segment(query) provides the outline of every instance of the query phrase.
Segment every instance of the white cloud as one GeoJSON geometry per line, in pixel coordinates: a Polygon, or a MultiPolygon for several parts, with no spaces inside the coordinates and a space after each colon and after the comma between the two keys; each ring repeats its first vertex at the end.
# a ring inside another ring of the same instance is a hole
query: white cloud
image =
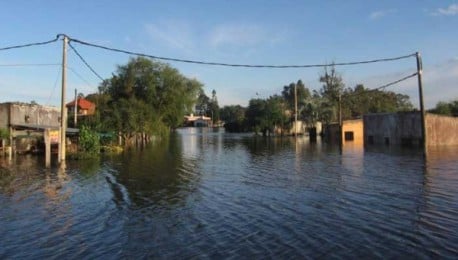
{"type": "Polygon", "coordinates": [[[373,20],[379,19],[390,14],[392,14],[396,12],[398,10],[394,9],[391,9],[387,10],[380,10],[372,12],[369,16],[370,19],[373,20]]]}
{"type": "Polygon", "coordinates": [[[452,4],[446,8],[438,8],[437,10],[432,13],[432,15],[437,16],[449,16],[458,15],[458,4],[452,4]]]}
{"type": "Polygon", "coordinates": [[[209,36],[209,41],[211,46],[216,47],[226,46],[245,47],[252,47],[267,43],[270,44],[274,44],[282,40],[283,37],[271,33],[267,30],[257,25],[253,24],[224,24],[216,27],[212,30],[209,36]]]}
{"type": "Polygon", "coordinates": [[[189,24],[181,21],[173,20],[169,20],[163,21],[155,24],[149,24],[145,25],[146,32],[151,38],[155,44],[159,43],[182,51],[188,51],[194,48],[194,44],[192,38],[192,32],[191,28],[189,24]]]}

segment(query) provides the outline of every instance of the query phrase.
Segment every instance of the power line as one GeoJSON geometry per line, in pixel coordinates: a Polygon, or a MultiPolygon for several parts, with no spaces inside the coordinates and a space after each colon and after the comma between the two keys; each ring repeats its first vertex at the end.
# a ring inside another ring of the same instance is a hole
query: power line
{"type": "Polygon", "coordinates": [[[59,77],[61,73],[61,69],[59,69],[57,75],[56,74],[56,79],[54,83],[54,85],[49,97],[48,98],[47,102],[45,103],[49,105],[50,103],[50,101],[52,97],[54,94],[59,78],[59,77]]]}
{"type": "Polygon", "coordinates": [[[324,67],[332,65],[335,66],[343,66],[363,64],[367,64],[371,63],[393,61],[397,60],[404,59],[416,56],[415,53],[397,57],[377,59],[363,61],[347,62],[343,62],[327,64],[318,64],[296,65],[259,65],[239,64],[235,64],[215,62],[211,62],[191,60],[182,59],[165,57],[158,56],[135,52],[114,48],[104,46],[83,41],[75,39],[69,37],[69,41],[72,41],[84,45],[98,48],[110,51],[132,55],[139,56],[168,61],[197,64],[206,65],[220,66],[237,67],[260,68],[305,68],[324,67]]]}
{"type": "Polygon", "coordinates": [[[20,45],[11,46],[7,47],[0,48],[0,51],[14,49],[29,47],[34,46],[44,45],[52,43],[57,41],[62,35],[63,34],[60,34],[56,35],[56,38],[48,41],[32,43],[20,45]]]}
{"type": "Polygon", "coordinates": [[[70,43],[71,41],[84,45],[126,54],[139,56],[168,61],[196,64],[218,66],[238,67],[257,68],[308,68],[332,66],[344,66],[365,64],[381,62],[385,62],[405,59],[416,56],[416,53],[396,57],[376,59],[371,60],[348,62],[340,62],[328,64],[316,64],[294,65],[261,65],[239,64],[235,64],[219,62],[211,62],[165,57],[135,52],[114,48],[104,46],[87,42],[69,37],[63,34],[58,34],[55,39],[47,41],[6,47],[0,49],[0,51],[14,49],[48,44],[56,41],[63,36],[66,36],[69,40],[69,45],[94,74],[102,80],[103,79],[84,59],[70,43]]]}
{"type": "Polygon", "coordinates": [[[388,87],[396,84],[416,76],[418,75],[416,71],[415,73],[412,74],[404,77],[395,81],[385,84],[376,88],[364,90],[364,92],[357,93],[353,93],[348,95],[346,95],[346,97],[355,96],[366,94],[371,93],[369,92],[374,92],[378,90],[384,89],[388,87]]]}
{"type": "Polygon", "coordinates": [[[17,63],[15,64],[0,64],[0,67],[36,67],[53,66],[59,66],[62,64],[56,63],[46,63],[28,64],[17,63]]]}
{"type": "Polygon", "coordinates": [[[83,77],[77,72],[76,71],[76,70],[71,67],[67,67],[70,71],[80,79],[86,83],[86,84],[92,88],[96,89],[97,91],[97,88],[93,86],[92,85],[90,82],[83,77]]]}
{"type": "Polygon", "coordinates": [[[68,44],[75,53],[88,68],[100,79],[103,81],[105,80],[93,69],[79,53],[71,44],[70,41],[68,44]]]}

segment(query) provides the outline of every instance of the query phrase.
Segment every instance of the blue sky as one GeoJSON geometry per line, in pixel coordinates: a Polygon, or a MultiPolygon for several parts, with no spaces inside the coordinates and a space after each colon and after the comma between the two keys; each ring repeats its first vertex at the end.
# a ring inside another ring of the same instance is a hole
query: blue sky
{"type": "MultiPolygon", "coordinates": [[[[160,56],[186,59],[243,64],[268,64],[273,65],[310,64],[352,61],[401,56],[419,51],[423,57],[425,102],[427,107],[433,107],[438,100],[449,101],[458,97],[458,1],[272,1],[268,0],[234,1],[113,1],[3,1],[0,5],[0,48],[8,46],[52,39],[59,33],[64,33],[74,38],[102,45],[160,56]]],[[[170,62],[188,77],[195,77],[204,84],[207,95],[215,88],[220,105],[235,104],[244,105],[258,93],[261,98],[280,92],[283,86],[300,79],[312,90],[321,88],[318,79],[323,69],[256,69],[217,67],[170,62]]],[[[39,103],[60,106],[60,66],[10,66],[14,64],[61,63],[62,45],[60,41],[49,45],[0,52],[0,102],[13,101],[29,102],[33,100],[39,103]]],[[[374,88],[411,74],[416,70],[415,57],[401,61],[348,67],[338,67],[346,85],[352,87],[358,83],[374,88]]],[[[81,62],[70,49],[68,55],[68,85],[67,100],[71,100],[75,88],[85,94],[95,92],[100,81],[81,62]]],[[[102,77],[107,78],[116,71],[116,66],[128,62],[129,56],[91,48],[74,43],[75,47],[102,77]]],[[[388,89],[409,95],[414,105],[418,106],[417,80],[412,78],[388,89]]]]}

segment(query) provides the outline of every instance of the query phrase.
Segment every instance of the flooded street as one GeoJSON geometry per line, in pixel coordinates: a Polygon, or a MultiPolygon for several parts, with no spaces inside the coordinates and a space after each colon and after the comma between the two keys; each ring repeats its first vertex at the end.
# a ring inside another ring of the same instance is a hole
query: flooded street
{"type": "Polygon", "coordinates": [[[458,147],[432,149],[426,161],[420,151],[382,147],[344,147],[341,154],[337,146],[322,143],[310,144],[307,138],[255,138],[250,135],[232,134],[205,128],[179,129],[169,140],[159,141],[142,150],[133,150],[88,161],[68,161],[65,171],[54,165],[51,169],[44,169],[44,158],[33,156],[16,156],[11,164],[0,157],[0,258],[135,258],[267,258],[326,258],[331,257],[354,258],[457,258],[458,251],[458,147]]]}

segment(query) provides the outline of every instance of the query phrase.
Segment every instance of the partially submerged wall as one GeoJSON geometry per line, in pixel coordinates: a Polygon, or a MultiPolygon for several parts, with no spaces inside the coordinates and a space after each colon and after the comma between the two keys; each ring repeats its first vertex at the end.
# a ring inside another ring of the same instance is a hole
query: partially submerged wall
{"type": "Polygon", "coordinates": [[[364,136],[363,133],[364,132],[363,127],[363,120],[361,119],[356,119],[354,120],[347,120],[343,121],[342,128],[342,140],[343,145],[349,144],[356,145],[363,145],[364,136]]]}
{"type": "Polygon", "coordinates": [[[422,142],[421,117],[421,113],[417,111],[413,112],[383,113],[363,115],[364,133],[364,140],[365,144],[379,144],[410,145],[420,146],[422,142]]]}
{"type": "Polygon", "coordinates": [[[11,109],[10,113],[11,118],[10,125],[35,125],[53,127],[59,127],[60,123],[60,110],[54,107],[17,103],[11,103],[11,109]]]}
{"type": "Polygon", "coordinates": [[[458,145],[458,117],[454,117],[444,116],[432,114],[426,114],[426,120],[427,144],[429,146],[458,145]]]}

